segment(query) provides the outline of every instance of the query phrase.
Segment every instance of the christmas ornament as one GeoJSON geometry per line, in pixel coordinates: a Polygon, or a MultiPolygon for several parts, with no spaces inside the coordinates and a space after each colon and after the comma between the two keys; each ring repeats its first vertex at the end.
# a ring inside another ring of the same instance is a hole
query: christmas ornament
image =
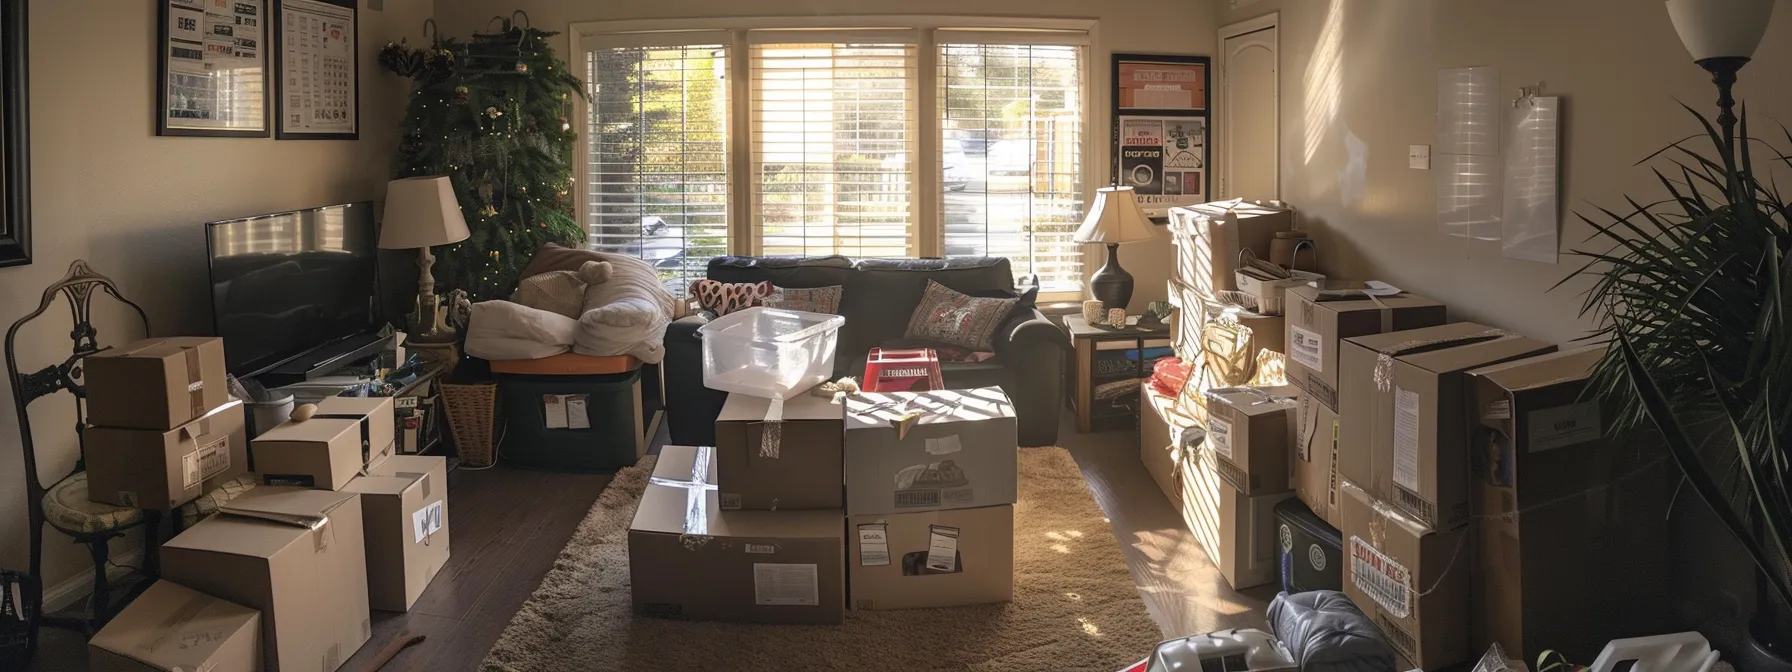
{"type": "Polygon", "coordinates": [[[503,112],[494,107],[487,107],[485,111],[486,116],[494,120],[502,116],[503,112]]]}
{"type": "Polygon", "coordinates": [[[527,73],[529,69],[527,63],[522,62],[518,62],[515,67],[516,72],[521,73],[527,73]]]}
{"type": "Polygon", "coordinates": [[[455,87],[453,101],[456,104],[464,104],[469,101],[470,89],[466,86],[462,85],[455,87]]]}
{"type": "Polygon", "coordinates": [[[494,217],[497,213],[496,209],[489,204],[488,204],[480,211],[482,216],[487,217],[494,217]]]}

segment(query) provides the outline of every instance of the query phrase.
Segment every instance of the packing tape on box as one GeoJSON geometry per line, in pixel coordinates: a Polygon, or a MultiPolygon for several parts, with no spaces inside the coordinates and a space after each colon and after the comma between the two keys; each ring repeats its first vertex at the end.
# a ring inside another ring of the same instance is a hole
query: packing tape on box
{"type": "Polygon", "coordinates": [[[371,414],[339,413],[317,413],[310,419],[333,419],[354,420],[358,422],[360,432],[361,454],[361,462],[363,466],[363,474],[365,474],[365,467],[371,456],[371,414]]]}
{"type": "Polygon", "coordinates": [[[761,423],[762,428],[759,453],[760,457],[771,459],[779,459],[781,442],[783,423],[783,414],[784,400],[779,398],[772,398],[761,423]]]}
{"type": "Polygon", "coordinates": [[[1378,355],[1374,371],[1374,380],[1378,390],[1385,392],[1391,389],[1392,381],[1392,367],[1394,358],[1419,351],[1466,345],[1474,343],[1488,342],[1521,338],[1520,335],[1503,329],[1491,328],[1478,333],[1444,338],[1416,340],[1403,342],[1381,351],[1378,355]]]}
{"type": "MultiPolygon", "coordinates": [[[[185,639],[194,635],[178,631],[178,627],[190,623],[211,602],[215,599],[208,595],[195,591],[182,604],[163,619],[156,629],[155,637],[138,648],[146,652],[160,651],[170,644],[185,647],[185,639]],[[169,640],[178,635],[183,641],[175,642],[169,640]]],[[[221,641],[224,637],[224,633],[206,633],[198,637],[209,638],[202,641],[221,641]]]]}
{"type": "Polygon", "coordinates": [[[707,493],[718,487],[710,481],[709,467],[714,449],[710,447],[698,447],[690,479],[684,480],[650,477],[649,484],[681,488],[685,489],[687,494],[684,529],[681,540],[687,549],[694,550],[702,547],[709,539],[707,493]]]}
{"type": "Polygon", "coordinates": [[[190,402],[190,414],[196,416],[207,412],[204,401],[204,381],[200,370],[199,353],[197,347],[183,347],[183,353],[186,366],[188,384],[187,389],[190,402]]]}
{"type": "Polygon", "coordinates": [[[1227,394],[1242,394],[1253,397],[1252,405],[1289,403],[1293,403],[1298,400],[1294,397],[1272,394],[1258,387],[1242,386],[1210,389],[1205,393],[1208,397],[1219,399],[1218,395],[1227,394]]]}

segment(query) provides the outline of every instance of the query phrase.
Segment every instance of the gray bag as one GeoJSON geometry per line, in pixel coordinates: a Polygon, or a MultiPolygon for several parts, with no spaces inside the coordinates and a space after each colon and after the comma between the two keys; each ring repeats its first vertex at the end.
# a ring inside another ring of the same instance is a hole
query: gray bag
{"type": "Polygon", "coordinates": [[[1289,650],[1301,672],[1394,672],[1398,669],[1394,652],[1375,625],[1340,591],[1321,590],[1295,594],[1281,593],[1270,604],[1267,615],[1273,633],[1289,650]]]}

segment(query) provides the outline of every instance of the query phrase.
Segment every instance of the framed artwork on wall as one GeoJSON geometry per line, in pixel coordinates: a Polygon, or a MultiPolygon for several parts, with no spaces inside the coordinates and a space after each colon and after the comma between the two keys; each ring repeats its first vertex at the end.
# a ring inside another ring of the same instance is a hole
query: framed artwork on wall
{"type": "Polygon", "coordinates": [[[170,136],[268,137],[271,84],[268,77],[268,45],[267,0],[156,0],[159,6],[157,135],[170,136]]]}
{"type": "Polygon", "coordinates": [[[1210,200],[1210,155],[1208,139],[1210,115],[1210,58],[1203,56],[1154,55],[1117,53],[1113,55],[1112,147],[1111,184],[1133,187],[1138,201],[1150,217],[1165,217],[1170,207],[1197,204],[1210,200]]]}
{"type": "Polygon", "coordinates": [[[358,95],[358,33],[356,0],[274,0],[275,79],[278,83],[276,137],[280,139],[358,139],[359,104],[358,95]]]}
{"type": "Polygon", "coordinates": [[[31,262],[30,232],[29,131],[27,16],[28,0],[0,0],[0,76],[5,87],[0,99],[0,266],[26,265],[31,262]]]}

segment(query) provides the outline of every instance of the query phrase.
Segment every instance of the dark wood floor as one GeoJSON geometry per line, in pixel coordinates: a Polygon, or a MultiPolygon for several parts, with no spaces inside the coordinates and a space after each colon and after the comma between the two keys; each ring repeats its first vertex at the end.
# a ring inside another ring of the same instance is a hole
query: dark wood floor
{"type": "MultiPolygon", "coordinates": [[[[407,633],[424,634],[429,640],[400,654],[385,670],[475,671],[510,619],[537,586],[610,477],[601,475],[567,475],[499,468],[482,471],[459,470],[450,475],[453,557],[409,614],[374,612],[373,638],[341,670],[357,672],[388,643],[407,633]]],[[[1107,515],[1146,604],[1166,638],[1237,627],[1263,627],[1263,612],[1275,589],[1266,587],[1237,592],[1228,587],[1138,460],[1138,436],[1131,430],[1078,435],[1067,416],[1058,441],[1076,457],[1097,501],[1107,515]]],[[[31,669],[58,672],[87,670],[82,640],[68,632],[45,630],[44,644],[31,669]]],[[[664,429],[653,445],[655,453],[665,439],[664,429]]]]}

